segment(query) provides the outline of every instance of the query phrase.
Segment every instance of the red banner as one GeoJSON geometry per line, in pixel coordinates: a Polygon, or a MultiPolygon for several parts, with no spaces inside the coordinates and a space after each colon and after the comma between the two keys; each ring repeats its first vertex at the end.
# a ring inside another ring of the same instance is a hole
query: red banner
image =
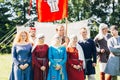
{"type": "Polygon", "coordinates": [[[67,14],[68,10],[68,0],[36,0],[36,4],[38,17],[38,21],[41,22],[51,22],[57,20],[63,19],[63,18],[67,17],[68,12],[67,14]]]}

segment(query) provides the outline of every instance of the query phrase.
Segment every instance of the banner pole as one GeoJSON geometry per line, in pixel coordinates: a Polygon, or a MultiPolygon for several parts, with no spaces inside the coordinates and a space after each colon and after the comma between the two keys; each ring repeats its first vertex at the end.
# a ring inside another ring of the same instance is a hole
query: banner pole
{"type": "Polygon", "coordinates": [[[68,36],[68,20],[66,16],[65,20],[66,18],[66,30],[65,28],[66,32],[65,30],[65,36],[68,36]]]}

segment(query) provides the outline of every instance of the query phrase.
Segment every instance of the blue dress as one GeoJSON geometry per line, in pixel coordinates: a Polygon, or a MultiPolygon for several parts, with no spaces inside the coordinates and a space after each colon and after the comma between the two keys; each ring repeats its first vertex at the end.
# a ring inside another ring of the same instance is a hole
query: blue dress
{"type": "Polygon", "coordinates": [[[56,48],[52,46],[50,46],[49,49],[48,57],[50,62],[50,65],[48,75],[47,80],[67,80],[66,66],[67,56],[66,52],[66,48],[62,46],[57,48],[56,48]],[[62,67],[60,68],[62,69],[58,70],[55,69],[56,65],[60,65],[62,67]]]}
{"type": "Polygon", "coordinates": [[[110,49],[110,53],[111,52],[106,66],[105,73],[109,74],[113,76],[120,76],[120,36],[116,38],[114,37],[110,38],[108,41],[108,48],[110,49]]]}
{"type": "Polygon", "coordinates": [[[29,44],[22,45],[17,44],[13,46],[12,49],[12,53],[13,61],[12,70],[9,80],[31,80],[31,55],[32,57],[31,52],[32,46],[33,45],[29,44]],[[30,65],[24,70],[20,69],[19,65],[23,64],[24,65],[26,63],[30,65]]]}

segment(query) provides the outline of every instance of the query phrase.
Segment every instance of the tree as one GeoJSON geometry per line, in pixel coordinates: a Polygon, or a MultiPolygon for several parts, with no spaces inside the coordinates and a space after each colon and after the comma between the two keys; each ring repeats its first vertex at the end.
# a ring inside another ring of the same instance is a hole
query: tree
{"type": "MultiPolygon", "coordinates": [[[[10,54],[11,48],[11,42],[13,42],[13,40],[16,29],[15,30],[16,25],[22,25],[26,23],[29,19],[28,17],[27,19],[28,14],[27,12],[29,4],[29,1],[25,0],[9,0],[3,3],[0,3],[0,52],[5,53],[5,52],[9,52],[10,54]],[[13,33],[14,31],[14,35],[13,33]]],[[[35,14],[35,6],[32,7],[34,8],[31,12],[31,14],[35,14]]]]}
{"type": "MultiPolygon", "coordinates": [[[[10,13],[11,8],[8,7],[11,7],[11,3],[10,2],[7,2],[7,3],[0,3],[0,41],[1,43],[0,43],[0,52],[2,50],[3,52],[5,51],[5,52],[11,51],[9,50],[11,47],[10,45],[7,45],[7,44],[9,41],[6,40],[5,42],[5,38],[6,38],[6,36],[8,36],[9,34],[7,34],[8,32],[11,31],[14,27],[15,26],[15,23],[13,21],[10,20],[11,17],[12,17],[12,14],[10,13]],[[3,41],[4,41],[4,44],[3,41]],[[8,48],[6,49],[6,48],[8,48]],[[5,50],[3,51],[3,50],[5,50]]],[[[12,36],[7,39],[10,40],[12,39],[12,36]]]]}

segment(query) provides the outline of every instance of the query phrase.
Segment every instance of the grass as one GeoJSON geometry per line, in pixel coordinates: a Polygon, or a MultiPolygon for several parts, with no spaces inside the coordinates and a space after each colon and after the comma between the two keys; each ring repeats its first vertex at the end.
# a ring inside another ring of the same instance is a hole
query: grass
{"type": "Polygon", "coordinates": [[[0,54],[0,80],[8,80],[10,74],[12,61],[11,56],[11,54],[2,54],[4,55],[0,54]]]}
{"type": "MultiPolygon", "coordinates": [[[[2,54],[4,55],[0,54],[0,80],[8,80],[9,78],[10,73],[11,69],[12,62],[12,58],[11,54],[2,54]]],[[[96,76],[96,80],[99,80],[99,70],[98,65],[97,63],[96,71],[96,75],[94,76],[96,76]]],[[[120,80],[120,77],[117,79],[120,80]]]]}

